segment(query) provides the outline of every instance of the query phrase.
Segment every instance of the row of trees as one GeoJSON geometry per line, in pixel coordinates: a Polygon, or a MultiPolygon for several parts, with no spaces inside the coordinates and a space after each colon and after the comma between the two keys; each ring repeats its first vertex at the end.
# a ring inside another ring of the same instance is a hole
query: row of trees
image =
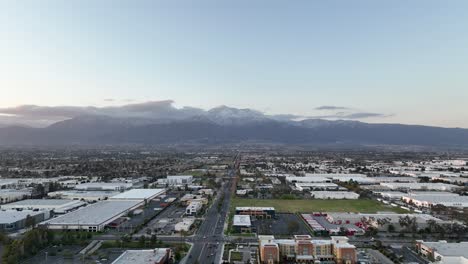
{"type": "Polygon", "coordinates": [[[50,231],[41,228],[37,228],[29,231],[20,239],[10,240],[6,237],[2,238],[4,239],[3,244],[6,245],[2,257],[2,263],[9,264],[14,264],[19,263],[21,259],[37,254],[38,251],[46,247],[52,243],[54,239],[54,234],[50,231]]]}

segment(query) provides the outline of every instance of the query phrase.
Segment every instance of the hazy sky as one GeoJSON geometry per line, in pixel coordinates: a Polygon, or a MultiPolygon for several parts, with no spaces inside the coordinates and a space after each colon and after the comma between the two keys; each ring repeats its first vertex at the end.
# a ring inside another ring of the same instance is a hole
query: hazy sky
{"type": "Polygon", "coordinates": [[[380,113],[384,115],[361,120],[372,122],[393,122],[434,125],[468,127],[468,1],[417,1],[354,1],[350,0],[334,1],[174,1],[83,1],[0,1],[0,109],[25,104],[49,105],[102,106],[161,100],[174,100],[177,106],[192,106],[206,109],[219,105],[252,108],[272,114],[287,113],[306,115],[322,115],[315,108],[322,105],[354,108],[357,112],[380,113]]]}

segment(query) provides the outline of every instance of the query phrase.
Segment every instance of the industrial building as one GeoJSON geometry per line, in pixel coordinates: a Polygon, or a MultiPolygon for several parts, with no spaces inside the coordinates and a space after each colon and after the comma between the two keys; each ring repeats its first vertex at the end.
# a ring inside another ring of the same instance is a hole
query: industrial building
{"type": "Polygon", "coordinates": [[[442,205],[448,207],[468,208],[468,196],[461,196],[456,194],[450,195],[446,195],[444,194],[440,195],[432,193],[433,194],[427,194],[421,193],[419,194],[407,194],[402,197],[402,200],[407,203],[420,207],[430,208],[436,205],[442,205]]]}
{"type": "Polygon", "coordinates": [[[450,184],[440,183],[404,183],[394,182],[392,183],[381,183],[381,185],[389,188],[392,190],[428,190],[447,191],[452,191],[462,188],[459,186],[450,184]]]}
{"type": "Polygon", "coordinates": [[[233,227],[236,233],[249,233],[252,231],[251,228],[251,220],[249,215],[234,215],[233,222],[233,227]]]}
{"type": "Polygon", "coordinates": [[[85,230],[91,232],[96,232],[104,230],[105,226],[118,218],[143,205],[143,201],[139,200],[116,200],[112,201],[102,201],[82,208],[61,216],[49,220],[43,223],[43,225],[50,229],[67,230],[85,230]]]}
{"type": "Polygon", "coordinates": [[[171,258],[172,253],[170,248],[154,248],[156,249],[142,250],[127,250],[118,257],[112,264],[127,264],[131,263],[136,264],[141,263],[164,264],[168,264],[171,258]]]}
{"type": "Polygon", "coordinates": [[[12,189],[0,189],[0,204],[13,202],[16,201],[22,200],[26,198],[31,196],[31,190],[27,189],[20,190],[12,189]]]}
{"type": "Polygon", "coordinates": [[[109,198],[109,200],[151,200],[165,193],[165,189],[131,189],[131,190],[123,192],[109,198]]]}
{"type": "Polygon", "coordinates": [[[315,176],[301,176],[303,177],[297,176],[287,176],[289,177],[285,177],[285,181],[289,183],[316,183],[327,182],[331,182],[331,179],[325,177],[315,176]]]}
{"type": "Polygon", "coordinates": [[[0,231],[10,232],[18,230],[26,227],[27,218],[29,217],[33,218],[34,223],[38,223],[44,220],[44,212],[27,210],[20,211],[12,210],[0,210],[0,231]]]}
{"type": "Polygon", "coordinates": [[[359,194],[353,192],[341,191],[311,191],[310,194],[312,198],[317,199],[357,199],[359,198],[359,194]]]}
{"type": "Polygon", "coordinates": [[[271,207],[236,207],[236,215],[248,215],[253,216],[257,218],[269,219],[275,217],[275,208],[271,207]]]}
{"type": "Polygon", "coordinates": [[[48,197],[74,200],[81,200],[89,202],[93,202],[105,200],[116,195],[120,193],[121,192],[115,191],[83,191],[73,190],[70,190],[66,191],[62,191],[50,192],[48,193],[48,197]]]}
{"type": "Polygon", "coordinates": [[[86,183],[80,184],[75,186],[74,189],[84,191],[122,191],[130,189],[133,185],[132,183],[122,182],[112,182],[108,183],[104,182],[94,182],[90,183],[86,183]]]}
{"type": "Polygon", "coordinates": [[[334,183],[324,182],[319,182],[317,183],[295,183],[293,187],[294,189],[298,191],[317,190],[336,190],[345,189],[334,183]]]}
{"type": "Polygon", "coordinates": [[[1,206],[1,209],[6,210],[23,210],[46,211],[52,211],[56,214],[64,214],[77,209],[80,207],[87,205],[84,202],[75,200],[51,199],[29,199],[6,204],[1,206]]]}

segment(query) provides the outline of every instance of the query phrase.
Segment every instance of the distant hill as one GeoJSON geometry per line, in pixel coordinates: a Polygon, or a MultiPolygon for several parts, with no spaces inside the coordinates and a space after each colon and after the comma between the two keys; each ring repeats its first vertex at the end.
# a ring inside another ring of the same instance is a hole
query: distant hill
{"type": "Polygon", "coordinates": [[[311,119],[299,121],[282,120],[264,117],[259,112],[222,107],[213,111],[213,115],[201,116],[195,116],[180,120],[166,119],[156,119],[119,118],[104,116],[82,116],[58,122],[44,128],[36,128],[16,126],[0,127],[0,145],[52,145],[85,144],[172,144],[187,143],[218,144],[248,142],[283,143],[290,144],[363,145],[413,145],[437,147],[468,147],[468,129],[432,127],[427,126],[392,124],[371,124],[354,121],[333,121],[317,119],[311,119]]]}

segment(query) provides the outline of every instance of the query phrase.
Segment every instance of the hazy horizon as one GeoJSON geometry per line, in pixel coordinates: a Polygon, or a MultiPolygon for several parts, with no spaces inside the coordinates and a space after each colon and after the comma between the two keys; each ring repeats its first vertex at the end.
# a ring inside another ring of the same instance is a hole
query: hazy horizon
{"type": "Polygon", "coordinates": [[[0,123],[18,120],[40,122],[39,117],[29,109],[27,114],[18,110],[20,105],[37,105],[39,109],[87,108],[104,108],[151,102],[171,102],[169,107],[207,110],[220,105],[253,109],[269,115],[290,115],[315,118],[355,120],[373,123],[395,123],[468,128],[468,112],[465,107],[468,96],[468,35],[467,1],[401,1],[381,2],[365,1],[288,2],[278,1],[238,1],[234,2],[202,1],[193,2],[183,1],[160,2],[156,1],[65,1],[12,1],[0,3],[0,57],[0,123]]]}

